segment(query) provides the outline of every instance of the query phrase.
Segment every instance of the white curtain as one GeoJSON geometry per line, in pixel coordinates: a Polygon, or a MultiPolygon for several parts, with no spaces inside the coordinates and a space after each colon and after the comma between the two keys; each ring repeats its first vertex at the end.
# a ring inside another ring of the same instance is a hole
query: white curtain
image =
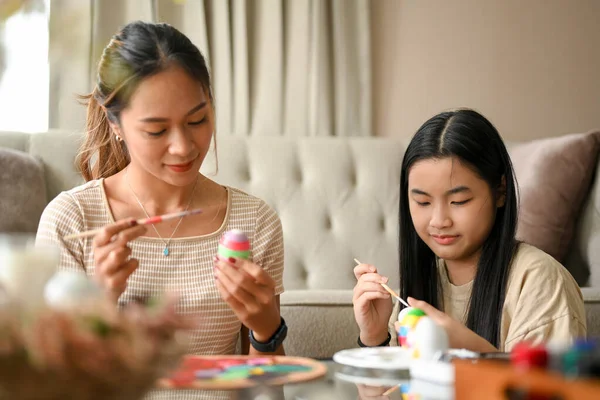
{"type": "Polygon", "coordinates": [[[75,101],[75,95],[90,92],[94,79],[95,67],[103,48],[119,27],[134,20],[167,22],[182,31],[198,46],[209,62],[213,81],[219,134],[250,135],[329,136],[372,136],[371,67],[369,16],[370,0],[94,0],[86,2],[79,0],[52,0],[50,23],[50,127],[79,129],[83,126],[84,110],[75,101]]]}

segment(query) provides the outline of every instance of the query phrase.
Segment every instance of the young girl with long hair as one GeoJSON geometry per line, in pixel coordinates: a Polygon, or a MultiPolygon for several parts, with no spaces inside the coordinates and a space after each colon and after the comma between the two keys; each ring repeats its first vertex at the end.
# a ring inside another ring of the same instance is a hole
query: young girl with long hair
{"type": "MultiPolygon", "coordinates": [[[[451,347],[484,352],[495,351],[509,351],[519,341],[571,340],[586,335],[586,321],[581,291],[570,273],[556,260],[539,249],[515,239],[518,210],[517,184],[508,152],[497,130],[486,118],[472,110],[462,109],[438,114],[424,123],[417,132],[407,148],[403,159],[400,182],[399,229],[400,296],[408,300],[409,304],[424,311],[448,332],[451,347]]],[[[388,283],[388,278],[379,274],[376,266],[361,264],[355,268],[354,311],[360,330],[359,344],[365,346],[387,345],[394,340],[393,323],[398,317],[399,303],[394,309],[389,295],[380,283],[388,283]]]]}

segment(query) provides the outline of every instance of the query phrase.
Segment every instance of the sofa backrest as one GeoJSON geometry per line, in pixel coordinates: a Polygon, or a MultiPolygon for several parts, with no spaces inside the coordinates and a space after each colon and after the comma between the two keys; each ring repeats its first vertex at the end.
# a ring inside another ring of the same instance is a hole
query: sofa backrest
{"type": "MultiPolygon", "coordinates": [[[[213,151],[208,156],[201,171],[221,183],[239,188],[263,199],[275,209],[282,220],[285,242],[285,269],[284,282],[287,289],[347,289],[354,287],[353,258],[374,264],[394,282],[398,281],[397,241],[398,237],[398,190],[401,161],[407,142],[381,138],[309,138],[291,139],[280,137],[237,137],[220,135],[217,140],[218,156],[218,174],[213,151]]],[[[54,131],[35,134],[0,132],[0,147],[8,147],[27,152],[44,163],[48,199],[81,183],[82,179],[74,168],[74,160],[81,135],[76,133],[54,131]]],[[[585,202],[573,245],[566,264],[573,263],[584,264],[592,270],[592,281],[598,278],[600,284],[600,223],[599,209],[600,195],[596,178],[590,195],[585,202]]]]}
{"type": "MultiPolygon", "coordinates": [[[[355,279],[353,274],[354,258],[376,265],[394,282],[398,281],[397,243],[398,231],[398,192],[400,168],[405,144],[393,140],[320,138],[288,139],[279,137],[227,138],[218,137],[218,173],[215,177],[217,181],[240,188],[267,201],[280,216],[284,230],[285,250],[285,284],[288,289],[345,289],[354,287],[355,279]]],[[[203,169],[209,175],[215,172],[214,157],[208,157],[203,169]]]]}
{"type": "Polygon", "coordinates": [[[74,165],[74,161],[82,136],[80,132],[53,131],[29,134],[17,132],[0,132],[0,147],[6,147],[22,151],[28,153],[43,163],[45,172],[47,191],[47,198],[52,199],[62,191],[67,190],[82,183],[83,180],[76,170],[74,165]]]}

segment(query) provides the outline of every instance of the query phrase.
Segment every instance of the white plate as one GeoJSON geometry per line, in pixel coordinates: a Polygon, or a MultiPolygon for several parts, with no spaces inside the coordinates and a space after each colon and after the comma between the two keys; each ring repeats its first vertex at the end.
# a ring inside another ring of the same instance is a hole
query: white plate
{"type": "Polygon", "coordinates": [[[358,348],[339,351],[333,355],[333,359],[336,363],[361,368],[381,369],[390,370],[408,370],[410,365],[413,360],[407,350],[401,347],[372,347],[368,348],[358,348]]]}
{"type": "Polygon", "coordinates": [[[397,386],[401,384],[409,384],[411,380],[404,379],[382,378],[370,377],[358,376],[344,373],[340,372],[336,372],[335,377],[343,381],[352,383],[357,384],[361,384],[374,387],[386,387],[397,386]]]}

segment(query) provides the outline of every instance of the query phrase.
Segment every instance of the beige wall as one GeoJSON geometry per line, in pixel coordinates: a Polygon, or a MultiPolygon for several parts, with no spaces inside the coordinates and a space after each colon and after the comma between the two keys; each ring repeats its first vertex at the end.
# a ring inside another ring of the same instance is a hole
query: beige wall
{"type": "Polygon", "coordinates": [[[375,133],[382,136],[410,137],[427,118],[444,109],[463,106],[475,108],[492,120],[506,140],[529,139],[600,128],[600,0],[463,0],[441,1],[409,0],[373,0],[372,25],[373,29],[374,117],[375,133]]]}

